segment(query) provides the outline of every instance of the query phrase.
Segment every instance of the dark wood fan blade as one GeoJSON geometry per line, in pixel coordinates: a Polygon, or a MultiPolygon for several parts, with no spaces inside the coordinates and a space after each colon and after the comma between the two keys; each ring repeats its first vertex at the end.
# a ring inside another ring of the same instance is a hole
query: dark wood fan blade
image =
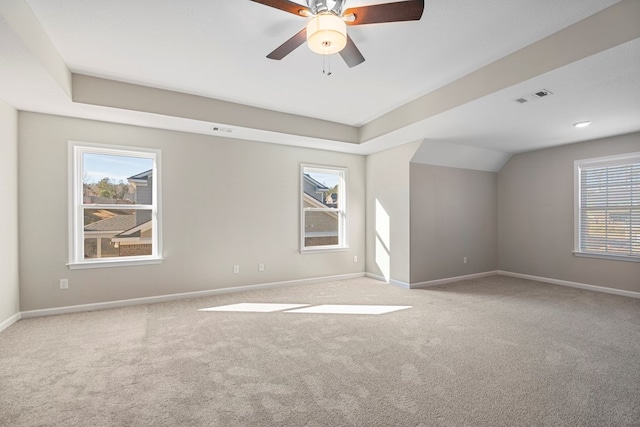
{"type": "Polygon", "coordinates": [[[365,59],[349,35],[347,35],[347,43],[344,49],[339,52],[339,53],[345,62],[350,68],[355,66],[365,61],[365,59]]]}
{"type": "Polygon", "coordinates": [[[347,25],[359,25],[402,21],[419,20],[423,14],[424,6],[424,0],[409,0],[405,1],[350,8],[348,9],[342,15],[347,16],[351,14],[355,15],[355,19],[352,22],[346,21],[347,25]]]}
{"type": "Polygon", "coordinates": [[[269,54],[268,53],[267,58],[277,60],[281,60],[290,53],[301,45],[306,42],[306,27],[300,31],[269,54]]]}
{"type": "Polygon", "coordinates": [[[306,7],[296,3],[286,0],[249,0],[251,1],[269,6],[280,10],[301,16],[310,16],[311,14],[310,10],[306,7]]]}

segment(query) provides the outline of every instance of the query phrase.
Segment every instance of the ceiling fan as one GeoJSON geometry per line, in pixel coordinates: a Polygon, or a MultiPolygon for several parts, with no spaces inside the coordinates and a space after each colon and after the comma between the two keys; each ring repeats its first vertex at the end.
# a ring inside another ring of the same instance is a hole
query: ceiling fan
{"type": "Polygon", "coordinates": [[[331,9],[327,4],[327,0],[306,0],[308,7],[286,0],[250,0],[252,1],[303,17],[311,18],[307,26],[266,56],[271,59],[281,60],[306,41],[310,49],[316,53],[324,55],[339,53],[350,68],[362,63],[365,59],[345,29],[347,25],[359,25],[416,20],[420,20],[424,9],[424,0],[409,0],[349,8],[343,11],[346,0],[334,0],[331,9]]]}

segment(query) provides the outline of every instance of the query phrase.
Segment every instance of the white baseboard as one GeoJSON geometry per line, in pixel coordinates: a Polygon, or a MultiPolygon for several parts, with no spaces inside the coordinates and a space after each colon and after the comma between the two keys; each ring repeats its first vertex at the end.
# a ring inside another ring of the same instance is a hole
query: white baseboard
{"type": "Polygon", "coordinates": [[[410,289],[410,284],[400,281],[392,279],[386,279],[385,277],[381,276],[371,273],[367,272],[366,274],[365,272],[366,277],[372,278],[376,280],[382,281],[405,289],[410,289]]]}
{"type": "Polygon", "coordinates": [[[640,298],[640,292],[630,291],[587,284],[543,277],[498,270],[496,274],[513,277],[532,280],[540,282],[588,290],[635,298],[640,298]]]}
{"type": "Polygon", "coordinates": [[[414,283],[410,283],[410,289],[415,289],[436,286],[449,283],[479,278],[491,276],[498,274],[498,271],[489,271],[487,272],[477,273],[468,275],[460,276],[429,281],[414,283]]]}
{"type": "Polygon", "coordinates": [[[22,318],[21,313],[19,312],[10,317],[4,321],[0,323],[0,332],[1,332],[22,318]]]}
{"type": "Polygon", "coordinates": [[[497,270],[492,271],[410,284],[370,273],[358,273],[267,283],[184,293],[164,295],[149,297],[105,302],[27,311],[15,314],[0,324],[0,332],[21,319],[28,318],[116,308],[138,305],[158,303],[182,299],[196,298],[231,293],[310,284],[335,280],[346,280],[365,276],[391,284],[406,289],[415,289],[429,287],[460,281],[473,279],[495,275],[502,275],[559,285],[624,296],[636,298],[640,298],[640,292],[636,292],[585,284],[561,280],[497,270]]]}
{"type": "Polygon", "coordinates": [[[223,294],[267,289],[317,283],[322,282],[340,280],[344,280],[363,277],[365,273],[353,273],[349,274],[295,280],[233,287],[175,294],[105,302],[53,308],[27,311],[20,313],[21,318],[28,318],[73,313],[124,307],[165,302],[176,300],[211,296],[223,294]]]}

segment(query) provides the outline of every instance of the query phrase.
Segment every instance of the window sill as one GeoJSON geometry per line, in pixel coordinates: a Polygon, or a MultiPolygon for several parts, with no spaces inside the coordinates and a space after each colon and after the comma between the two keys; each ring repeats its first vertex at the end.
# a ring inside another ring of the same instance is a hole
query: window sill
{"type": "Polygon", "coordinates": [[[321,247],[315,248],[306,248],[300,250],[301,254],[317,253],[336,252],[341,252],[348,251],[350,247],[343,246],[339,246],[341,247],[329,247],[325,248],[321,247]]]}
{"type": "Polygon", "coordinates": [[[119,267],[134,266],[158,264],[162,263],[163,258],[150,258],[146,259],[111,260],[93,261],[89,261],[74,263],[67,263],[68,268],[72,270],[79,269],[89,269],[100,268],[119,267]]]}
{"type": "Polygon", "coordinates": [[[594,258],[610,260],[615,261],[638,262],[640,262],[640,258],[627,256],[617,255],[600,254],[594,253],[589,253],[574,251],[574,256],[589,258],[594,258]]]}

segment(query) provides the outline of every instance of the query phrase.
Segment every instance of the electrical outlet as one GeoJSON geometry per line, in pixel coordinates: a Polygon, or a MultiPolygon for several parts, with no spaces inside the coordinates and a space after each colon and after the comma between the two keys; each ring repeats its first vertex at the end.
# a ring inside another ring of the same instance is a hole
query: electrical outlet
{"type": "Polygon", "coordinates": [[[262,271],[261,272],[265,270],[265,266],[264,263],[259,263],[258,266],[258,271],[262,271]]]}
{"type": "Polygon", "coordinates": [[[238,274],[240,271],[240,267],[239,265],[235,265],[234,264],[233,269],[234,274],[238,274]]]}
{"type": "Polygon", "coordinates": [[[68,289],[69,285],[69,280],[67,279],[60,279],[59,284],[59,289],[63,289],[64,290],[68,289]]]}
{"type": "Polygon", "coordinates": [[[467,264],[467,257],[463,257],[463,264],[467,264]]]}
{"type": "Polygon", "coordinates": [[[353,262],[356,263],[358,262],[358,256],[354,256],[353,258],[353,262]]]}

